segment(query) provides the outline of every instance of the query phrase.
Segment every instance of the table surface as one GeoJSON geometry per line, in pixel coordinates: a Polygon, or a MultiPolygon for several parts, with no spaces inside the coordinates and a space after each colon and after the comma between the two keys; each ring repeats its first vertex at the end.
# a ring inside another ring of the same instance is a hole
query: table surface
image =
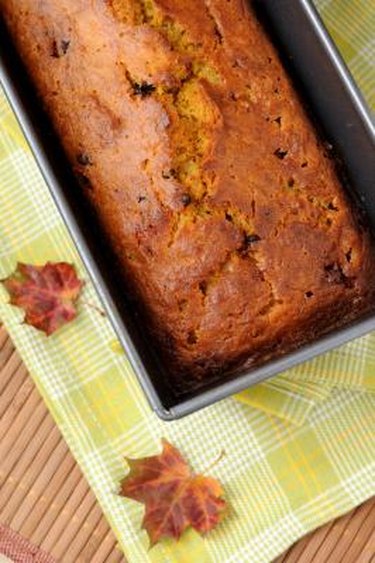
{"type": "MultiPolygon", "coordinates": [[[[118,563],[126,561],[116,545],[116,540],[107,523],[95,498],[77,465],[4,328],[0,326],[0,523],[8,526],[48,552],[59,562],[70,563],[118,563]]],[[[278,559],[276,563],[375,563],[375,499],[372,499],[343,517],[320,528],[299,541],[278,559]]]]}

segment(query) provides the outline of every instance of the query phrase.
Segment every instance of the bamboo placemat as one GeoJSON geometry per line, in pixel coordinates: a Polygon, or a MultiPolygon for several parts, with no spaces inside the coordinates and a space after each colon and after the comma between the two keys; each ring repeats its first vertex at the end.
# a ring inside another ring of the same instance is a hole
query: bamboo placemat
{"type": "Polygon", "coordinates": [[[5,330],[0,328],[0,519],[1,523],[10,527],[55,557],[58,561],[69,563],[81,562],[94,563],[118,563],[126,561],[116,546],[116,541],[93,495],[72,456],[5,330]]]}
{"type": "MultiPolygon", "coordinates": [[[[116,546],[116,540],[82,474],[69,451],[62,437],[5,330],[0,328],[0,523],[8,526],[48,552],[60,563],[124,563],[125,559],[116,546]]],[[[276,563],[375,563],[375,498],[341,518],[321,528],[304,538],[278,559],[276,563]]]]}

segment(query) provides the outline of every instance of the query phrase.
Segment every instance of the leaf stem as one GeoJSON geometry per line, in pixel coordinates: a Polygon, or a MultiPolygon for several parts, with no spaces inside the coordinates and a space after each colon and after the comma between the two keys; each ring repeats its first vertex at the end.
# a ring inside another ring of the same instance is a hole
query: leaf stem
{"type": "Polygon", "coordinates": [[[202,475],[206,475],[208,473],[225,457],[226,453],[224,449],[222,449],[219,454],[217,458],[212,462],[209,465],[206,469],[201,472],[202,475]]]}
{"type": "Polygon", "coordinates": [[[99,313],[102,317],[106,317],[107,316],[105,312],[101,308],[94,304],[83,299],[80,299],[81,303],[93,309],[99,313]]]}

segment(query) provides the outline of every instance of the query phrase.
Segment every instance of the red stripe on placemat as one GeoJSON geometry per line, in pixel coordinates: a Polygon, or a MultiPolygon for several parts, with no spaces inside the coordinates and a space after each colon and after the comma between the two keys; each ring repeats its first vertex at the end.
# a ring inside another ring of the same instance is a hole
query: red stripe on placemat
{"type": "Polygon", "coordinates": [[[56,563],[56,561],[48,554],[32,544],[27,540],[12,530],[0,524],[0,553],[11,559],[15,563],[56,563]]]}

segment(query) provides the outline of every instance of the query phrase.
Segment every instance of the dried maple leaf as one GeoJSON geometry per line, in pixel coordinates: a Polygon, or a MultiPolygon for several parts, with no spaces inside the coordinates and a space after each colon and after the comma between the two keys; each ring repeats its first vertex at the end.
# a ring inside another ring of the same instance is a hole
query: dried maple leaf
{"type": "Polygon", "coordinates": [[[183,532],[190,526],[202,534],[206,533],[215,527],[223,517],[227,502],[222,498],[223,490],[218,480],[202,475],[194,475],[191,471],[189,466],[178,450],[167,441],[162,439],[163,449],[161,454],[136,460],[132,459],[126,459],[130,467],[130,472],[121,483],[121,495],[135,500],[144,503],[146,510],[142,526],[147,532],[152,546],[163,537],[172,537],[178,540],[183,532]]]}
{"type": "Polygon", "coordinates": [[[50,335],[62,326],[74,319],[77,314],[75,304],[84,283],[77,276],[74,266],[63,262],[59,263],[48,263],[42,266],[36,266],[18,263],[15,272],[2,282],[10,295],[10,303],[25,310],[25,322],[50,335]]]}

